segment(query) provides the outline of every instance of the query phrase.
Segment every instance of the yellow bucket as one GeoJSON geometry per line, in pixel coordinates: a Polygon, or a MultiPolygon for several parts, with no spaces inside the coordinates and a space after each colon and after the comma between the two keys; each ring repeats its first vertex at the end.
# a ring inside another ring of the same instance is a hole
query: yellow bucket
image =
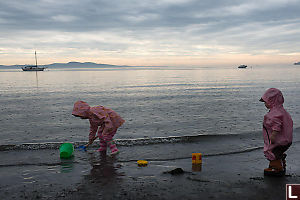
{"type": "Polygon", "coordinates": [[[192,153],[192,164],[202,164],[202,153],[192,153]]]}

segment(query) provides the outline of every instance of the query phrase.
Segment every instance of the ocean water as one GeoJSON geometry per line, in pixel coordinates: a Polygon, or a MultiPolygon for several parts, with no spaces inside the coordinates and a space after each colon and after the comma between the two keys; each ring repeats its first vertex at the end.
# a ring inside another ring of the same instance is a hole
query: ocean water
{"type": "Polygon", "coordinates": [[[87,141],[89,132],[89,121],[73,117],[71,114],[74,102],[78,100],[84,100],[92,106],[101,105],[111,108],[120,114],[127,122],[119,129],[115,139],[128,139],[192,135],[245,134],[261,132],[263,116],[267,111],[263,103],[258,101],[265,90],[271,87],[279,88],[285,96],[285,108],[291,115],[294,121],[294,126],[299,128],[300,118],[300,78],[300,66],[289,65],[291,66],[258,66],[246,69],[238,69],[234,67],[122,67],[109,69],[105,68],[61,68],[49,69],[43,72],[24,72],[20,69],[8,69],[0,68],[0,145],[30,143],[57,142],[67,142],[87,141]]]}

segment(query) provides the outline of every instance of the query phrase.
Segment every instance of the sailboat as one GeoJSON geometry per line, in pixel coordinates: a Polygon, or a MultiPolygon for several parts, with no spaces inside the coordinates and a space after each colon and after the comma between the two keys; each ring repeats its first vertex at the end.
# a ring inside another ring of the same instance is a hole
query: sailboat
{"type": "Polygon", "coordinates": [[[36,65],[30,65],[22,67],[22,70],[25,71],[42,71],[46,68],[44,67],[38,67],[37,63],[37,59],[36,52],[35,50],[35,55],[36,65]]]}

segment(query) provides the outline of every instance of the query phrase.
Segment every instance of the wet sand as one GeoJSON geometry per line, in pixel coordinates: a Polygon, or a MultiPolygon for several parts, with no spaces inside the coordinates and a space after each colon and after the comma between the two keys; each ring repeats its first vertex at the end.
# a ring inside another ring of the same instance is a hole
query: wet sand
{"type": "MultiPolygon", "coordinates": [[[[292,146],[288,151],[287,164],[287,172],[285,177],[267,177],[263,176],[263,169],[269,164],[262,154],[262,149],[258,147],[248,151],[238,151],[238,146],[234,148],[234,138],[215,140],[215,153],[207,154],[204,149],[200,150],[203,143],[196,141],[192,143],[161,144],[153,145],[139,145],[128,147],[120,146],[121,153],[115,157],[107,156],[96,153],[94,147],[86,152],[76,151],[72,159],[58,159],[58,150],[35,150],[1,151],[0,178],[0,199],[104,199],[253,199],[257,200],[264,199],[270,199],[274,200],[285,199],[285,183],[300,183],[300,175],[299,158],[300,144],[296,137],[292,146]],[[193,170],[190,156],[197,148],[204,153],[201,169],[193,170]],[[145,168],[137,166],[136,160],[142,158],[148,159],[149,163],[145,168]],[[182,168],[184,173],[176,175],[165,173],[176,168],[182,168]],[[221,144],[228,145],[228,152],[217,152],[221,144]]],[[[238,138],[243,141],[247,138],[238,138]]]]}

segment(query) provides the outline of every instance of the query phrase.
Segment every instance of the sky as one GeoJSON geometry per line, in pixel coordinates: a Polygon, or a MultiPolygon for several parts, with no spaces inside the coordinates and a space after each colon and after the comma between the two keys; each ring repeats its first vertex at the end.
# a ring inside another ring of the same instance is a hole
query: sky
{"type": "Polygon", "coordinates": [[[172,66],[235,65],[244,64],[253,65],[276,64],[290,64],[300,61],[300,0],[12,0],[6,1],[2,0],[0,4],[0,65],[27,64],[35,64],[34,54],[37,50],[38,64],[60,63],[73,61],[82,62],[90,62],[120,65],[172,66]]]}

